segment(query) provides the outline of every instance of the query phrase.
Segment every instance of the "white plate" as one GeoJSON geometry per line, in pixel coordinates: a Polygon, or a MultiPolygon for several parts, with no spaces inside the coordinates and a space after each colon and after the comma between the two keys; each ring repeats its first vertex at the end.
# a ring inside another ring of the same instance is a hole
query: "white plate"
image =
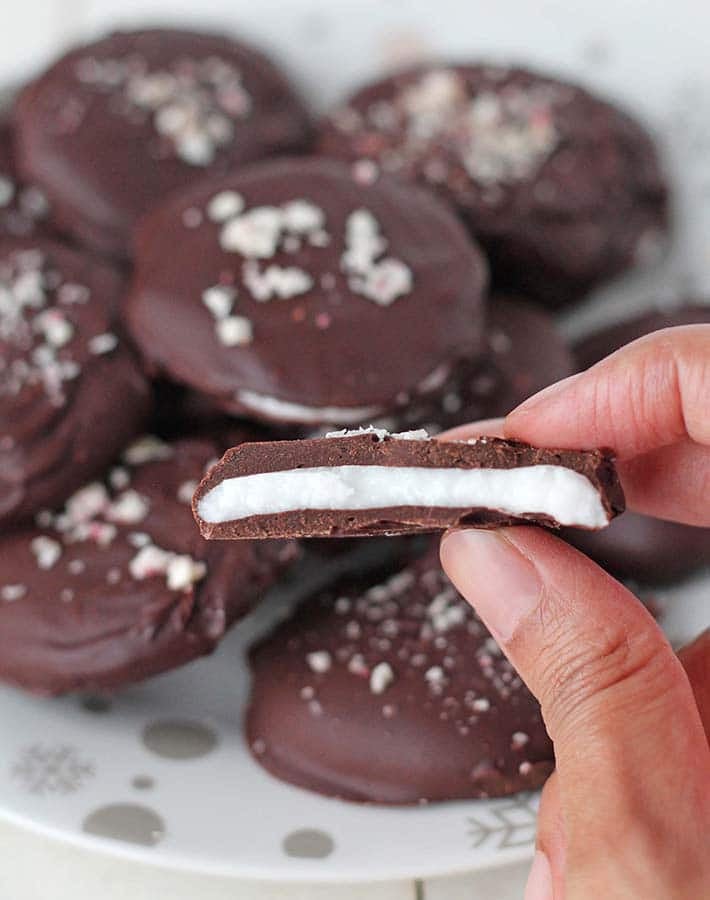
{"type": "MultiPolygon", "coordinates": [[[[249,684],[242,651],[256,635],[287,610],[297,592],[279,590],[233,633],[214,656],[125,692],[109,701],[93,698],[37,699],[0,687],[0,815],[61,838],[174,868],[274,880],[347,881],[427,877],[508,864],[531,856],[538,796],[526,794],[498,801],[471,801],[401,809],[367,807],[325,798],[276,781],[255,764],[247,751],[240,724],[249,684]]],[[[710,575],[653,596],[661,603],[670,639],[682,644],[710,623],[707,599],[710,575]]]]}
{"type": "MultiPolygon", "coordinates": [[[[277,782],[253,763],[243,742],[240,723],[248,686],[242,649],[284,605],[277,596],[231,635],[214,657],[120,694],[108,707],[74,698],[46,702],[0,688],[0,815],[67,840],[175,868],[277,880],[342,881],[424,877],[504,865],[532,855],[537,797],[524,795],[509,800],[456,803],[402,810],[357,806],[323,798],[277,782]]],[[[255,3],[200,3],[200,21],[241,27],[282,54],[322,106],[386,62],[428,51],[530,61],[578,78],[626,103],[658,131],[675,184],[678,202],[676,240],[669,258],[654,272],[636,275],[605,291],[564,323],[570,333],[659,299],[710,288],[710,80],[706,44],[710,11],[689,0],[668,4],[649,0],[506,1],[480,5],[452,0],[395,2],[382,0],[298,0],[255,3]]],[[[710,575],[669,591],[655,593],[665,610],[664,625],[673,641],[681,644],[710,624],[710,575]]],[[[174,19],[174,2],[124,0],[121,19],[133,23],[144,17],[174,19]]],[[[115,23],[114,3],[86,3],[88,31],[115,23]]]]}

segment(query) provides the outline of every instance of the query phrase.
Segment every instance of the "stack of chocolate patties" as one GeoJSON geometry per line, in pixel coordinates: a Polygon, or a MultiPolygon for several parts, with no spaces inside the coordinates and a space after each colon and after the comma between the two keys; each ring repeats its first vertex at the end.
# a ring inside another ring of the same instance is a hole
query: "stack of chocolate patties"
{"type": "Polygon", "coordinates": [[[133,236],[138,218],[177,189],[271,153],[304,149],[310,129],[307,112],[279,70],[261,52],[226,38],[175,31],[148,31],[114,36],[67,54],[20,93],[0,133],[0,678],[37,693],[112,690],[178,666],[212,650],[230,626],[247,612],[296,557],[296,543],[247,543],[235,549],[206,544],[194,526],[190,505],[194,487],[225,446],[259,433],[224,418],[207,403],[166,388],[156,394],[122,321],[133,258],[133,236]],[[144,436],[156,425],[168,439],[144,436]]]}
{"type": "MultiPolygon", "coordinates": [[[[666,188],[651,140],[630,117],[578,87],[517,68],[440,65],[409,71],[364,88],[315,126],[284,74],[258,50],[228,37],[172,30],[119,33],[67,53],[20,93],[0,134],[0,678],[36,692],[114,690],[206,654],[295,559],[294,540],[270,541],[268,527],[235,544],[207,543],[189,511],[193,492],[210,464],[230,445],[364,426],[435,433],[473,420],[503,415],[537,390],[573,372],[577,363],[556,328],[550,308],[577,300],[607,279],[658,254],[668,229],[666,188]]],[[[430,543],[424,556],[397,574],[392,569],[422,549],[399,545],[371,582],[363,573],[312,598],[252,654],[256,681],[247,731],[254,756],[279,777],[344,797],[394,803],[501,794],[541,783],[553,758],[535,702],[469,608],[446,581],[430,543]]],[[[605,523],[622,506],[593,479],[606,457],[578,459],[498,444],[476,447],[470,469],[571,469],[564,484],[586,479],[605,498],[592,527],[605,523]]],[[[401,516],[408,531],[441,529],[448,521],[401,516]]],[[[337,523],[326,531],[290,528],[287,534],[354,534],[337,523]]],[[[521,501],[505,514],[524,521],[534,512],[521,501]]],[[[570,524],[557,507],[534,521],[570,524]]],[[[453,468],[427,443],[432,468],[453,468]]],[[[489,503],[483,517],[489,525],[506,518],[489,503]]],[[[361,530],[366,536],[396,530],[381,522],[361,530]]],[[[407,456],[386,438],[387,452],[407,456]]]]}

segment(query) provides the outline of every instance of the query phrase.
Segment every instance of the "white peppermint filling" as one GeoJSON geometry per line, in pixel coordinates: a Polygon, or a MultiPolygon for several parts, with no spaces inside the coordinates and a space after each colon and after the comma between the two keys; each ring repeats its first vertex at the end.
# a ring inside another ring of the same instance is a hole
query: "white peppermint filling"
{"type": "MultiPolygon", "coordinates": [[[[338,423],[358,425],[363,422],[384,414],[385,410],[380,406],[348,407],[327,406],[323,407],[313,407],[281,400],[278,398],[247,389],[236,392],[235,400],[255,413],[288,423],[289,422],[307,424],[338,423]]],[[[436,369],[425,378],[424,382],[429,382],[440,369],[436,369]]],[[[419,436],[421,430],[411,433],[419,436]]],[[[333,432],[333,436],[342,436],[333,432]]]]}
{"type": "Polygon", "coordinates": [[[311,407],[285,401],[249,390],[241,390],[236,393],[236,400],[245,407],[254,412],[286,422],[307,423],[317,423],[333,421],[340,421],[346,423],[356,423],[372,417],[379,414],[382,410],[377,406],[361,407],[311,407]]]}
{"type": "Polygon", "coordinates": [[[560,524],[589,528],[601,528],[608,524],[608,516],[603,506],[599,492],[584,475],[562,466],[540,465],[506,469],[477,469],[346,465],[307,468],[241,476],[226,479],[207,492],[198,504],[198,513],[205,522],[216,523],[237,520],[256,515],[270,515],[298,510],[365,510],[395,507],[481,508],[512,515],[530,514],[549,517],[560,524]]]}

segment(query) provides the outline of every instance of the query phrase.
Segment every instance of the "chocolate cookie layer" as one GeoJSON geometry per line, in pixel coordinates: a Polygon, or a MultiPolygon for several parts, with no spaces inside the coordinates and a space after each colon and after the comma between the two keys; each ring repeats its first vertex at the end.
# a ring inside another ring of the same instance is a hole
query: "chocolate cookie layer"
{"type": "Polygon", "coordinates": [[[476,236],[484,245],[491,260],[495,284],[515,288],[557,306],[581,296],[597,284],[660,250],[668,224],[666,186],[653,145],[645,131],[626,114],[580,88],[527,70],[486,65],[443,65],[414,68],[361,88],[322,123],[318,145],[321,153],[353,161],[365,172],[381,169],[431,186],[457,207],[476,236]]]}
{"type": "Polygon", "coordinates": [[[18,175],[12,145],[12,136],[9,123],[0,117],[0,235],[19,237],[39,234],[49,230],[47,224],[49,205],[44,193],[37,187],[23,183],[18,175]]]}
{"type": "Polygon", "coordinates": [[[251,702],[247,718],[247,735],[254,758],[276,777],[308,789],[349,800],[389,804],[403,804],[505,795],[539,786],[553,768],[553,751],[537,704],[471,608],[455,590],[439,567],[437,547],[433,547],[426,557],[378,584],[364,579],[342,583],[315,596],[252,650],[250,658],[253,675],[251,702]]]}
{"type": "Polygon", "coordinates": [[[39,238],[14,239],[0,237],[0,525],[27,519],[43,507],[56,507],[81,485],[101,471],[145,424],[150,405],[150,390],[125,342],[115,331],[114,318],[124,285],[113,269],[67,247],[39,238]]]}
{"type": "Polygon", "coordinates": [[[202,534],[209,539],[232,539],[282,537],[344,537],[436,531],[463,524],[491,527],[523,523],[600,529],[625,507],[623,495],[610,455],[601,451],[549,450],[495,438],[479,438],[471,442],[430,440],[424,431],[393,435],[377,429],[362,429],[353,433],[341,432],[320,439],[244,444],[227,452],[200,483],[192,505],[202,534]]]}
{"type": "Polygon", "coordinates": [[[22,92],[16,107],[18,160],[25,176],[43,186],[51,202],[54,221],[81,242],[103,253],[126,258],[130,253],[133,228],[138,217],[168,194],[210,174],[232,171],[244,163],[271,153],[302,148],[307,140],[309,128],[306,112],[282,73],[262,54],[250,46],[219,35],[176,30],[160,29],[117,33],[67,53],[22,92]]]}
{"type": "MultiPolygon", "coordinates": [[[[618,577],[649,583],[662,583],[679,579],[701,566],[710,564],[710,528],[698,528],[628,512],[602,533],[584,533],[565,530],[565,538],[618,577]]],[[[641,316],[621,322],[584,338],[574,349],[580,368],[587,368],[626,344],[658,329],[685,325],[710,323],[710,305],[688,304],[666,311],[651,311],[641,316]]]]}
{"type": "Polygon", "coordinates": [[[227,628],[247,611],[293,555],[293,545],[243,543],[237,548],[206,544],[194,528],[189,504],[194,487],[216,450],[206,441],[186,441],[168,445],[154,438],[142,438],[126,450],[122,462],[109,472],[106,482],[92,482],[80,489],[59,514],[42,513],[36,526],[0,537],[0,679],[36,693],[53,694],[83,690],[112,690],[178,666],[213,650],[227,628]]]}
{"type": "Polygon", "coordinates": [[[141,228],[136,273],[125,313],[132,332],[151,366],[203,393],[228,412],[280,423],[360,422],[394,406],[405,404],[411,395],[440,388],[457,360],[478,351],[482,334],[484,262],[459,223],[435,197],[384,177],[372,185],[359,183],[342,163],[317,159],[292,159],[262,163],[235,175],[206,183],[172,200],[146,218],[141,228]]]}

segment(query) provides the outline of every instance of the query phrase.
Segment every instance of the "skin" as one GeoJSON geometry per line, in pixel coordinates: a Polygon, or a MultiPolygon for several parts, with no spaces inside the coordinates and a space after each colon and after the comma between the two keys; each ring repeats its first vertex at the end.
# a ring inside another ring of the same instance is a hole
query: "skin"
{"type": "MultiPolygon", "coordinates": [[[[472,529],[449,532],[442,540],[441,557],[447,574],[488,625],[542,706],[545,721],[555,745],[557,768],[543,791],[536,852],[525,900],[576,900],[580,898],[628,898],[693,900],[706,895],[710,879],[710,746],[710,631],[676,656],[655,621],[631,593],[583,555],[544,530],[524,527],[484,534],[472,529]]],[[[504,419],[456,429],[445,437],[501,434],[544,446],[615,448],[629,509],[699,526],[710,524],[710,324],[663,330],[634,342],[586,371],[540,392],[504,419]]]]}

